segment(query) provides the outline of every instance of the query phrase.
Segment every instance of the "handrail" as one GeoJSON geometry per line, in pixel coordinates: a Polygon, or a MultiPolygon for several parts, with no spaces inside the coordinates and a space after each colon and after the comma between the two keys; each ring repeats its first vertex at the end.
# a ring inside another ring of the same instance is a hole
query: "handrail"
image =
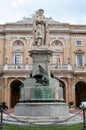
{"type": "MultiPolygon", "coordinates": [[[[3,66],[3,70],[14,70],[19,69],[20,70],[24,69],[29,70],[27,69],[32,70],[32,64],[6,64],[3,66]]],[[[72,66],[67,64],[49,64],[50,71],[51,70],[72,70],[72,66]]]]}

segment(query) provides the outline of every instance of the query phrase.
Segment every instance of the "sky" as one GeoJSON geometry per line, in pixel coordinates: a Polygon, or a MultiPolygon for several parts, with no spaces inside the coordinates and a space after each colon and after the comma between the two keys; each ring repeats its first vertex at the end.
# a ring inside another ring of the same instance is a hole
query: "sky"
{"type": "Polygon", "coordinates": [[[0,0],[0,24],[10,23],[13,22],[20,21],[25,17],[27,18],[32,16],[32,15],[36,13],[34,12],[41,8],[42,9],[44,10],[44,15],[47,17],[51,17],[55,20],[62,23],[76,24],[83,25],[83,24],[86,25],[86,0],[6,0],[8,1],[4,0],[0,0]]]}

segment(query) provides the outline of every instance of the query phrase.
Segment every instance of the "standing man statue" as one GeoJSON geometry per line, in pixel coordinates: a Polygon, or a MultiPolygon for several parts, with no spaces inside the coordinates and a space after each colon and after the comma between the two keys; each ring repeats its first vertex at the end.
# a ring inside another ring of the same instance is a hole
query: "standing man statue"
{"type": "Polygon", "coordinates": [[[46,19],[43,14],[44,12],[44,10],[42,9],[40,9],[36,11],[34,22],[34,41],[33,45],[36,46],[42,46],[47,44],[48,28],[47,24],[46,19]]]}

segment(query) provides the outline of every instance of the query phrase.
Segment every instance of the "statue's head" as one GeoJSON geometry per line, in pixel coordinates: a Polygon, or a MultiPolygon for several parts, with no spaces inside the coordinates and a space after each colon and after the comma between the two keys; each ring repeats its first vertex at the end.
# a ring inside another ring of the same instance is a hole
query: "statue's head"
{"type": "Polygon", "coordinates": [[[40,9],[36,11],[36,14],[41,15],[43,15],[44,11],[43,9],[40,9]]]}

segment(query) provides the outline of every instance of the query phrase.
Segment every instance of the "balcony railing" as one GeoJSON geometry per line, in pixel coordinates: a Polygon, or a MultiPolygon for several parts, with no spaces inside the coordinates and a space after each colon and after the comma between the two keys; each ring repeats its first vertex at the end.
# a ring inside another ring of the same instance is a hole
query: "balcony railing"
{"type": "Polygon", "coordinates": [[[84,66],[74,66],[73,68],[75,73],[86,73],[86,65],[84,66]]]}
{"type": "MultiPolygon", "coordinates": [[[[6,64],[3,66],[3,70],[32,70],[32,64],[25,64],[27,65],[19,64],[6,64]]],[[[51,71],[53,70],[57,70],[55,71],[60,70],[72,70],[72,66],[69,64],[50,64],[49,67],[51,71]]]]}
{"type": "Polygon", "coordinates": [[[3,66],[3,70],[32,70],[32,65],[30,64],[22,65],[24,64],[6,64],[3,66]]]}
{"type": "Polygon", "coordinates": [[[72,70],[72,66],[69,64],[50,64],[50,70],[72,70]]]}
{"type": "MultiPolygon", "coordinates": [[[[86,73],[86,66],[81,67],[73,66],[70,64],[49,64],[49,67],[51,71],[58,71],[56,72],[60,71],[64,71],[71,72],[71,71],[78,74],[79,72],[81,74],[86,73]]],[[[22,64],[5,64],[2,68],[2,70],[6,71],[4,70],[8,71],[7,70],[9,71],[14,70],[19,70],[17,71],[21,70],[19,71],[23,70],[26,70],[31,71],[32,70],[32,66],[34,65],[30,64],[24,64],[26,65],[22,64]]]]}

